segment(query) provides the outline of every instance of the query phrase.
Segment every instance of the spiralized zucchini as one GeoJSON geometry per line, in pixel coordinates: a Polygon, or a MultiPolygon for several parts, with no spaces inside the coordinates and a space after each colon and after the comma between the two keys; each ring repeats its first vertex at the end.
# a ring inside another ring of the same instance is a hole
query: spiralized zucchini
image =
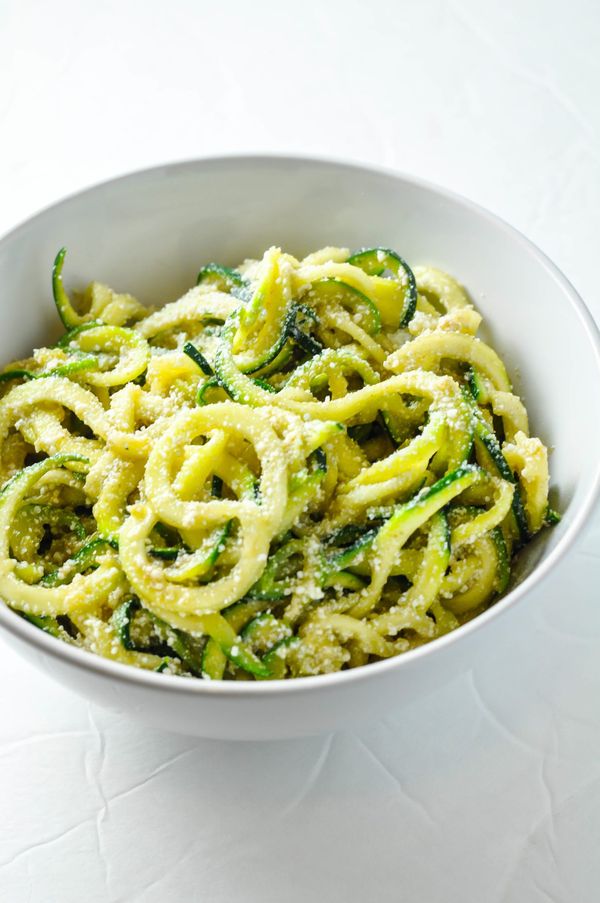
{"type": "Polygon", "coordinates": [[[66,332],[54,346],[38,349],[0,374],[0,594],[19,614],[61,640],[136,667],[206,679],[271,679],[323,674],[393,656],[442,636],[487,608],[510,585],[512,556],[538,531],[559,518],[548,506],[548,454],[541,440],[529,436],[527,414],[496,351],[476,336],[481,318],[456,280],[431,267],[412,268],[392,250],[325,248],[302,260],[271,247],[261,260],[247,260],[236,270],[212,262],[202,267],[196,285],[182,298],[152,312],[131,297],[93,282],[74,305],[63,284],[64,248],[57,255],[52,276],[54,299],[66,332]]]}

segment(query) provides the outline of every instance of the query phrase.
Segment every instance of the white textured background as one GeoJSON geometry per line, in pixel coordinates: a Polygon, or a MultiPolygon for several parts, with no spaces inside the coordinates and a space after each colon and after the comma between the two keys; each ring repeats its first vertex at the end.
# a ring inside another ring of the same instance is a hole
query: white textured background
{"type": "MultiPolygon", "coordinates": [[[[203,742],[152,731],[88,705],[20,662],[2,642],[0,652],[0,900],[7,903],[168,903],[181,900],[208,903],[371,903],[597,903],[600,895],[600,516],[550,586],[543,608],[521,612],[521,629],[506,647],[490,646],[486,667],[466,674],[421,704],[353,733],[269,745],[203,742]]],[[[384,164],[442,183],[489,207],[529,235],[564,269],[598,318],[600,198],[600,11],[596,0],[464,0],[409,2],[303,0],[299,3],[255,2],[0,0],[0,232],[68,192],[124,171],[174,159],[232,151],[308,152],[384,164]]]]}

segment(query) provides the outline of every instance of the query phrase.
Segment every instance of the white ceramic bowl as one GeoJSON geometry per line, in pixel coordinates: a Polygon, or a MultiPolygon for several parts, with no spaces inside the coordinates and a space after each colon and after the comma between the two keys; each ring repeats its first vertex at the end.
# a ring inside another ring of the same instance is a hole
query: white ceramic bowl
{"type": "Polygon", "coordinates": [[[234,157],[173,164],[119,178],[72,196],[28,220],[0,241],[0,365],[46,342],[55,327],[49,280],[51,263],[58,247],[68,246],[67,282],[76,287],[96,278],[151,303],[174,299],[193,283],[200,264],[214,259],[230,265],[275,243],[298,256],[328,244],[356,247],[375,245],[392,246],[412,263],[432,263],[454,274],[465,284],[488,323],[489,336],[505,359],[530,412],[533,432],[554,448],[551,461],[554,503],[564,515],[560,525],[543,533],[521,557],[517,586],[490,610],[456,632],[403,656],[338,674],[271,683],[212,683],[151,673],[116,664],[54,640],[0,604],[0,623],[15,648],[48,674],[90,699],[164,728],[206,737],[244,739],[288,737],[335,729],[414,700],[471,665],[479,650],[512,626],[516,618],[506,616],[551,589],[553,569],[577,536],[597,499],[600,481],[598,399],[600,395],[600,343],[597,329],[578,295],[553,264],[523,236],[481,208],[438,188],[390,172],[319,160],[273,157],[234,157]]]}

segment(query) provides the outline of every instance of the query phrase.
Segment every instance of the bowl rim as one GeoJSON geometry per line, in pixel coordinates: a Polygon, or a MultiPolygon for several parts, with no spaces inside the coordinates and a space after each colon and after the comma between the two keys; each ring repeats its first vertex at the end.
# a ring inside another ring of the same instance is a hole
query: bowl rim
{"type": "MultiPolygon", "coordinates": [[[[573,544],[588,521],[600,494],[600,458],[585,495],[556,546],[521,583],[488,609],[454,631],[415,649],[384,660],[348,670],[299,678],[268,681],[209,681],[153,672],[110,660],[52,637],[19,616],[4,601],[0,599],[0,625],[25,643],[37,647],[42,652],[82,670],[95,672],[99,676],[169,693],[198,694],[202,696],[269,698],[274,694],[292,694],[316,691],[374,678],[390,671],[407,667],[463,641],[512,608],[533,589],[545,581],[573,544]]],[[[326,156],[279,153],[226,153],[167,162],[126,172],[79,189],[43,207],[0,236],[0,245],[51,211],[85,195],[101,191],[120,182],[159,174],[166,171],[246,165],[304,165],[356,171],[361,174],[384,176],[428,192],[464,209],[471,215],[487,221],[505,233],[544,269],[561,288],[588,339],[600,382],[600,330],[587,306],[570,281],[545,253],[520,231],[492,212],[460,194],[429,181],[389,167],[326,156]]]]}

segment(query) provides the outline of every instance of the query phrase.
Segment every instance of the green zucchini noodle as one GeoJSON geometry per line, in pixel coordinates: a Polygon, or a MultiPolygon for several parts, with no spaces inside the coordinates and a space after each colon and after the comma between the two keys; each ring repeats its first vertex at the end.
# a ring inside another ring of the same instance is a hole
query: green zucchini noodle
{"type": "Polygon", "coordinates": [[[147,669],[205,679],[258,680],[314,675],[351,668],[400,654],[443,635],[485,610],[510,586],[512,557],[535,533],[559,518],[548,506],[548,454],[541,440],[529,436],[527,413],[497,352],[476,336],[481,320],[458,281],[431,266],[411,267],[393,251],[375,247],[356,252],[330,246],[299,260],[275,247],[234,270],[209,262],[185,296],[155,311],[96,282],[72,302],[63,285],[64,248],[58,253],[52,275],[54,300],[65,331],[59,341],[6,368],[0,376],[0,596],[23,617],[59,639],[117,661],[147,669]]]}

